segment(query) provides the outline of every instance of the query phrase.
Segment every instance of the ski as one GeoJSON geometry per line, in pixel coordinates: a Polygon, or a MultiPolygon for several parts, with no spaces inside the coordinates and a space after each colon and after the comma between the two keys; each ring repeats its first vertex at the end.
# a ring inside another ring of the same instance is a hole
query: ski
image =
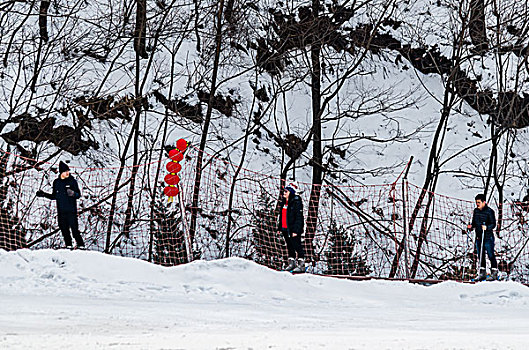
{"type": "Polygon", "coordinates": [[[296,270],[288,271],[292,274],[302,274],[307,272],[308,268],[309,267],[305,267],[303,271],[294,271],[296,270]]]}
{"type": "Polygon", "coordinates": [[[469,281],[475,283],[481,282],[485,282],[502,281],[506,281],[508,280],[507,277],[499,276],[499,274],[497,278],[493,278],[490,274],[487,274],[486,278],[482,280],[478,280],[474,278],[469,281]]]}

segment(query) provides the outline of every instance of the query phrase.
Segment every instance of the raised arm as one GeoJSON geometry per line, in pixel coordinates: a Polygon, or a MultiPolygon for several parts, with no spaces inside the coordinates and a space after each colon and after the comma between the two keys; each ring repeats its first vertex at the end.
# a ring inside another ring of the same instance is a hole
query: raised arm
{"type": "Polygon", "coordinates": [[[36,193],[37,197],[42,197],[47,198],[51,200],[55,200],[56,198],[56,194],[55,181],[53,184],[53,189],[51,194],[43,191],[42,190],[38,190],[36,193]]]}

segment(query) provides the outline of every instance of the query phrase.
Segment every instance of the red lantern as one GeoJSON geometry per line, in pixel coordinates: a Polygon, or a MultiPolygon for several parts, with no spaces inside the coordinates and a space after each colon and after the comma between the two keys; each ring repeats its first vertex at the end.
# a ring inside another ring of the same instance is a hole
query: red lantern
{"type": "Polygon", "coordinates": [[[171,162],[168,163],[166,167],[167,171],[174,174],[178,173],[181,169],[182,167],[179,163],[171,161],[171,162]]]}
{"type": "Polygon", "coordinates": [[[176,185],[179,183],[180,179],[177,174],[167,174],[164,179],[167,184],[170,185],[176,185]]]}
{"type": "Polygon", "coordinates": [[[169,156],[173,161],[177,161],[178,162],[184,159],[183,153],[175,149],[174,149],[169,152],[169,156]]]}
{"type": "Polygon", "coordinates": [[[174,197],[174,196],[178,195],[179,191],[177,187],[168,186],[164,188],[164,192],[166,196],[170,197],[174,197]]]}
{"type": "Polygon", "coordinates": [[[187,148],[188,144],[186,140],[182,139],[179,139],[176,144],[178,149],[181,151],[183,151],[187,148]]]}
{"type": "Polygon", "coordinates": [[[173,202],[173,198],[179,194],[179,190],[177,186],[180,181],[180,177],[176,174],[182,170],[182,166],[178,163],[184,159],[184,152],[188,146],[188,142],[183,139],[179,139],[176,143],[177,148],[169,151],[169,157],[171,161],[167,163],[166,168],[169,173],[165,176],[164,181],[170,186],[164,187],[164,194],[169,197],[169,202],[173,202]]]}

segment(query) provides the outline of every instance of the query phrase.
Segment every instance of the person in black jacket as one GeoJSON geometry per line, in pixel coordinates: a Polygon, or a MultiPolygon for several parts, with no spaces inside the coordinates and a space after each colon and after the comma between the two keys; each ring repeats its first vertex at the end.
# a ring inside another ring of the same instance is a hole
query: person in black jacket
{"type": "Polygon", "coordinates": [[[80,198],[81,196],[77,181],[70,175],[70,169],[67,164],[61,161],[59,164],[59,177],[53,181],[53,190],[51,194],[38,190],[36,194],[39,197],[43,197],[57,201],[58,224],[64,238],[66,248],[73,249],[72,242],[72,238],[70,234],[70,229],[79,249],[85,249],[84,242],[81,236],[78,228],[77,209],[76,200],[80,198]]]}
{"type": "Polygon", "coordinates": [[[474,209],[472,223],[467,226],[468,229],[475,229],[476,235],[475,247],[478,254],[478,258],[480,262],[480,266],[479,273],[477,277],[479,281],[485,280],[487,276],[486,271],[486,267],[485,252],[486,252],[491,263],[491,279],[498,279],[498,265],[494,253],[494,237],[493,230],[496,225],[495,213],[487,204],[485,194],[478,194],[475,198],[477,208],[474,209]]]}
{"type": "Polygon", "coordinates": [[[279,220],[279,231],[283,236],[286,242],[288,254],[288,264],[285,270],[293,272],[304,272],[305,270],[304,252],[301,240],[301,236],[303,232],[304,225],[303,206],[300,196],[296,194],[298,187],[295,182],[291,182],[285,187],[282,200],[280,205],[281,209],[279,220]],[[296,262],[296,252],[297,254],[297,265],[296,262]]]}

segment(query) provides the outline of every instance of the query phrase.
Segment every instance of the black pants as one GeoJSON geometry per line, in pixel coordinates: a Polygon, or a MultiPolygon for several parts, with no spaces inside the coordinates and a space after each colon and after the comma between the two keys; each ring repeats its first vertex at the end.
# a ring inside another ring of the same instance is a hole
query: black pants
{"type": "Polygon", "coordinates": [[[84,243],[79,231],[78,226],[78,221],[76,213],[58,213],[58,224],[65,241],[66,246],[72,246],[72,238],[70,234],[70,229],[73,236],[78,246],[84,246],[84,243]]]}
{"type": "Polygon", "coordinates": [[[304,252],[303,247],[301,241],[301,233],[299,233],[294,237],[289,233],[287,229],[282,229],[281,231],[286,242],[287,247],[288,255],[291,258],[296,258],[296,251],[298,255],[297,258],[304,258],[304,252]]]}

